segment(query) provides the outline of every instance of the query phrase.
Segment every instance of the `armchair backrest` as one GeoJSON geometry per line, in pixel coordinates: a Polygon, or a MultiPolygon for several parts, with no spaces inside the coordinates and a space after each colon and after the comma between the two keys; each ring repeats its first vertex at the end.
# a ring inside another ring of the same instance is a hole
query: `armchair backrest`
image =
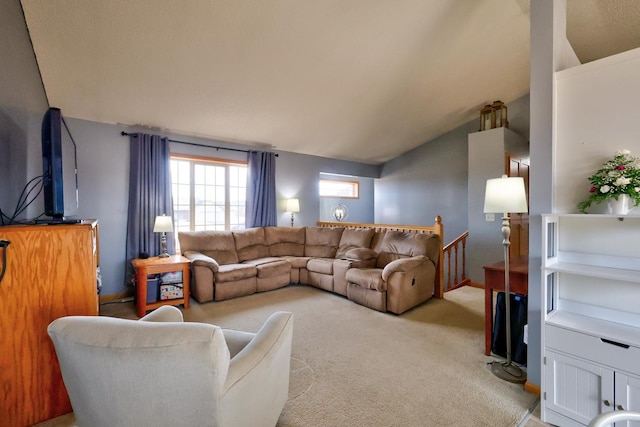
{"type": "Polygon", "coordinates": [[[220,414],[220,399],[230,363],[229,351],[220,327],[202,323],[149,322],[103,317],[70,316],[57,319],[49,325],[48,332],[54,344],[78,426],[148,425],[159,426],[180,425],[214,425],[220,414]]]}

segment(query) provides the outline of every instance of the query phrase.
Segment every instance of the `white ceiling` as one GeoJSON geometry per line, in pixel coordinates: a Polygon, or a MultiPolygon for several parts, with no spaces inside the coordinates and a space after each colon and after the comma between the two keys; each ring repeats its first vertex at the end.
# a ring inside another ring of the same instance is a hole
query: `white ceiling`
{"type": "MultiPolygon", "coordinates": [[[[69,0],[21,0],[49,103],[60,108],[66,116],[107,123],[133,125],[251,145],[268,146],[280,150],[376,164],[384,162],[478,117],[481,106],[498,99],[508,103],[529,92],[529,0],[115,0],[103,1],[69,0]]],[[[640,0],[568,0],[568,38],[583,62],[640,46],[640,0]]]]}

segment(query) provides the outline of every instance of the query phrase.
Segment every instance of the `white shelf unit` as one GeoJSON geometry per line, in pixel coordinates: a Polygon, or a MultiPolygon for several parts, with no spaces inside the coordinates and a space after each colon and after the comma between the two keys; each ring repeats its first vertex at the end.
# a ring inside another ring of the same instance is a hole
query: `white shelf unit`
{"type": "MultiPolygon", "coordinates": [[[[541,372],[542,400],[542,420],[560,426],[583,426],[600,413],[619,409],[640,410],[640,216],[619,217],[610,215],[547,214],[542,216],[543,229],[542,256],[542,368],[541,372]]],[[[640,426],[639,422],[623,422],[615,426],[640,426]]]]}

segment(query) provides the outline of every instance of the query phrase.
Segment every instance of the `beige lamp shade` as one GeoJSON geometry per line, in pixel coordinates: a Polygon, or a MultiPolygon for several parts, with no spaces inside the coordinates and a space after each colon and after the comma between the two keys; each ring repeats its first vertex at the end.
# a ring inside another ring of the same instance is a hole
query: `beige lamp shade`
{"type": "Polygon", "coordinates": [[[522,177],[508,177],[504,174],[502,178],[488,179],[486,183],[484,213],[526,213],[528,210],[524,180],[522,177]]]}
{"type": "Polygon", "coordinates": [[[171,217],[166,215],[156,216],[154,225],[153,232],[173,232],[173,228],[172,221],[171,217]]]}
{"type": "Polygon", "coordinates": [[[299,201],[297,198],[291,198],[286,200],[286,207],[285,212],[289,212],[294,213],[300,212],[299,201]]]}

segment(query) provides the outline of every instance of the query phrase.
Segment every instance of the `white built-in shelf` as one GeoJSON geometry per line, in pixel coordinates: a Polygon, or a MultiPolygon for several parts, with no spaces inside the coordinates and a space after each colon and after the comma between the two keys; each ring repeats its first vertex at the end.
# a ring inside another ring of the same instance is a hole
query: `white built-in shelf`
{"type": "Polygon", "coordinates": [[[640,283],[640,271],[624,269],[604,267],[590,265],[577,263],[561,262],[552,262],[545,266],[544,269],[547,273],[552,272],[557,272],[577,275],[594,277],[604,279],[640,283]]]}

